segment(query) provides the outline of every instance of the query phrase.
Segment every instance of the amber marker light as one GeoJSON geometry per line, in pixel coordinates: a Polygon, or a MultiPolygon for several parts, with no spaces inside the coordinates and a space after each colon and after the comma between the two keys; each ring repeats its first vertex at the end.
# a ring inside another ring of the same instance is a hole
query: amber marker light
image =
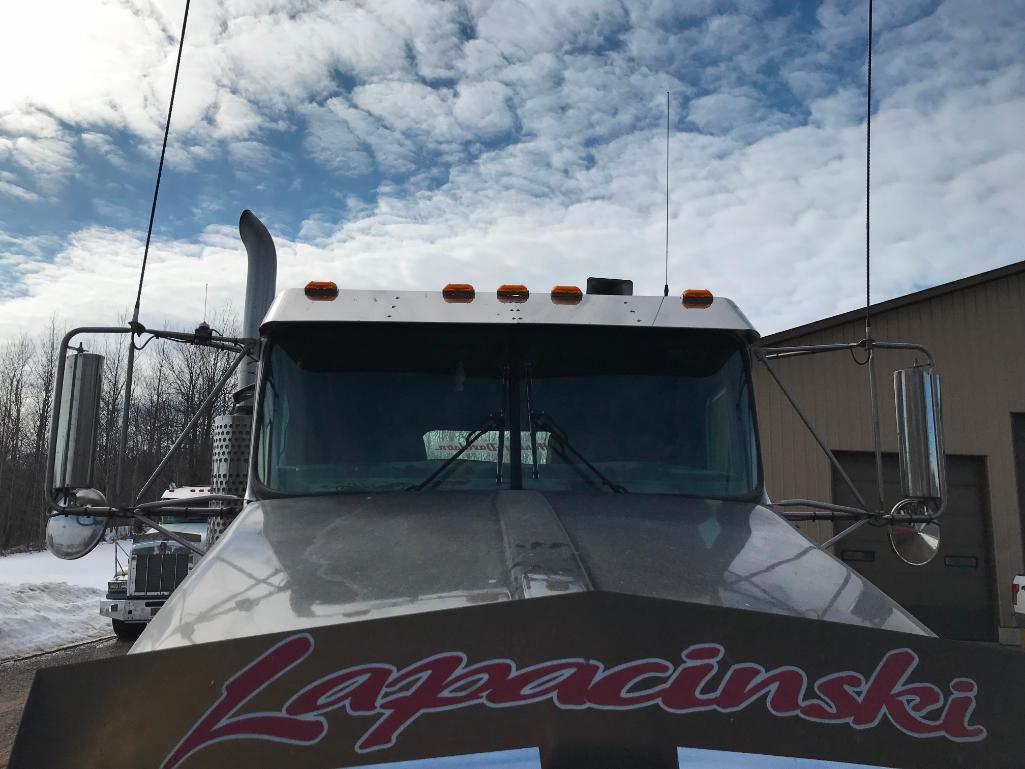
{"type": "Polygon", "coordinates": [[[468,303],[473,301],[475,297],[475,290],[473,286],[469,284],[448,283],[443,289],[442,294],[446,303],[468,303]]]}
{"type": "Polygon", "coordinates": [[[712,293],[706,289],[688,289],[683,292],[682,297],[683,305],[688,308],[706,308],[712,304],[714,298],[712,293]]]}
{"type": "Polygon", "coordinates": [[[306,297],[312,300],[325,300],[330,301],[335,299],[338,295],[338,289],[336,283],[329,281],[311,281],[306,284],[304,291],[306,297]]]}
{"type": "Polygon", "coordinates": [[[497,294],[499,301],[505,303],[518,303],[527,301],[529,297],[529,291],[526,286],[518,284],[503,284],[498,289],[497,294]]]}
{"type": "Polygon", "coordinates": [[[551,291],[551,301],[556,304],[568,304],[572,305],[579,304],[583,298],[583,293],[579,287],[567,285],[556,285],[551,291]]]}

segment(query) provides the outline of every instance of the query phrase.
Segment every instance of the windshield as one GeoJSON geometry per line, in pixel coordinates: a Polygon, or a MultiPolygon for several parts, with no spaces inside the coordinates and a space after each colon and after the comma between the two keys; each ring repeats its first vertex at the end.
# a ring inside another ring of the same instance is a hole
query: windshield
{"type": "Polygon", "coordinates": [[[722,332],[581,326],[447,326],[420,324],[313,324],[278,329],[272,336],[264,373],[258,421],[257,486],[267,493],[291,495],[368,491],[511,488],[673,494],[718,498],[755,498],[760,492],[748,365],[744,348],[736,336],[722,332]]]}

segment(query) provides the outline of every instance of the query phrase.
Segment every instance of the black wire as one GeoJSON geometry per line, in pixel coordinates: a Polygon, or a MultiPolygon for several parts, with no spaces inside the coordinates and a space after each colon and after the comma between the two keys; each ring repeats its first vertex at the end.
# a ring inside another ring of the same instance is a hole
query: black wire
{"type": "Polygon", "coordinates": [[[865,244],[866,294],[865,317],[866,339],[871,339],[870,249],[870,175],[871,139],[872,83],[872,53],[873,31],[873,0],[868,0],[867,68],[866,123],[866,204],[865,230],[866,234],[865,244]]]}
{"type": "Polygon", "coordinates": [[[138,320],[141,297],[153,227],[169,132],[182,55],[189,10],[190,0],[186,0],[184,14],[170,99],[165,126],[162,146],[151,207],[141,270],[134,310],[134,320],[138,320]]]}
{"type": "Polygon", "coordinates": [[[867,365],[870,361],[872,357],[872,352],[871,347],[869,350],[865,360],[863,361],[859,360],[855,354],[856,348],[852,347],[848,349],[853,361],[858,365],[861,366],[867,365]]]}
{"type": "Polygon", "coordinates": [[[130,343],[135,347],[136,351],[140,351],[144,350],[147,345],[158,337],[152,336],[145,342],[140,346],[136,344],[134,339],[130,335],[130,343]]]}

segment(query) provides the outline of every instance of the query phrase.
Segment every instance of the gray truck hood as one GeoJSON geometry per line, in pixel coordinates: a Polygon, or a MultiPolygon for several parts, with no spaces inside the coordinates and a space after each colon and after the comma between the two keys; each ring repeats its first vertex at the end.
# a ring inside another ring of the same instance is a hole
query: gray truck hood
{"type": "Polygon", "coordinates": [[[814,545],[776,513],[756,504],[649,495],[503,492],[405,492],[282,499],[250,504],[168,600],[133,648],[132,653],[351,621],[588,590],[604,590],[825,620],[928,635],[929,631],[896,603],[847,566],[814,545]]]}

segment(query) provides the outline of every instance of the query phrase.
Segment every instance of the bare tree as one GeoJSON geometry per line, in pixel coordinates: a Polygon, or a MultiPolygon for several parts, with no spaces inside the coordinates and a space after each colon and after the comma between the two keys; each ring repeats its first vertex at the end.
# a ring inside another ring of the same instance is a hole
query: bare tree
{"type": "MultiPolygon", "coordinates": [[[[84,348],[105,355],[97,433],[95,485],[113,501],[124,503],[154,471],[161,459],[231,364],[232,354],[221,350],[157,340],[137,353],[136,375],[125,456],[125,490],[114,490],[120,435],[120,417],[124,404],[127,349],[124,336],[82,339],[84,348]]],[[[59,349],[64,325],[54,318],[35,340],[24,338],[0,344],[0,549],[42,543],[45,518],[45,476],[50,423],[55,416],[54,389],[57,371],[68,351],[59,349]]],[[[214,417],[230,407],[230,383],[209,414],[201,419],[147,495],[146,500],[156,498],[169,482],[208,483],[214,417]]],[[[215,315],[213,325],[225,334],[234,335],[237,324],[230,306],[215,315]]]]}

